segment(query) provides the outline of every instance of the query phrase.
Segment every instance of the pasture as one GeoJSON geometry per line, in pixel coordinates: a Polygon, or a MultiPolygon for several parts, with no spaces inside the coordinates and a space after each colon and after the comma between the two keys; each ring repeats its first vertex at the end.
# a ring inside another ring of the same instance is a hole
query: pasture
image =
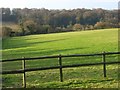
{"type": "MultiPolygon", "coordinates": [[[[34,57],[52,55],[56,55],[63,54],[61,55],[76,54],[80,54],[99,53],[104,51],[109,52],[119,51],[118,50],[118,29],[102,29],[100,30],[87,31],[75,32],[61,33],[47,34],[33,35],[18,37],[7,38],[3,40],[3,51],[2,49],[3,55],[3,60],[6,59],[16,58],[29,57],[34,57]]],[[[76,87],[85,88],[117,88],[118,86],[118,65],[108,65],[107,68],[107,76],[105,79],[103,76],[103,66],[97,66],[81,67],[75,68],[63,69],[63,72],[64,82],[59,82],[59,68],[58,70],[54,70],[38,71],[27,73],[27,87],[32,87],[53,88],[73,88],[71,87],[78,88],[76,87]]],[[[14,74],[16,75],[4,75],[3,78],[3,87],[22,87],[22,75],[14,74]]],[[[97,62],[101,61],[101,57],[97,56],[99,57],[92,57],[84,58],[86,57],[67,58],[63,58],[63,65],[66,65],[80,63],[86,63],[97,62]]],[[[56,66],[58,65],[58,60],[56,59],[44,59],[46,60],[28,61],[26,63],[26,67],[28,68],[35,67],[56,66]]],[[[11,63],[3,63],[3,70],[12,70],[21,69],[22,63],[20,62],[13,62],[11,63]]],[[[107,56],[107,61],[109,61],[118,60],[118,56],[112,55],[114,56],[107,56]]]]}

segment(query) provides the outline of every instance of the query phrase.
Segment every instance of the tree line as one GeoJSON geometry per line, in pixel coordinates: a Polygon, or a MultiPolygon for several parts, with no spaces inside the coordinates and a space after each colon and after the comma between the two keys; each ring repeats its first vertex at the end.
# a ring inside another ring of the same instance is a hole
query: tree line
{"type": "MultiPolygon", "coordinates": [[[[22,8],[15,8],[11,10],[10,9],[10,8],[0,8],[1,9],[2,9],[2,22],[13,22],[19,25],[19,27],[20,27],[18,31],[14,32],[16,36],[26,35],[35,34],[42,34],[60,32],[76,31],[79,30],[79,31],[86,30],[102,29],[107,28],[117,28],[119,27],[118,18],[118,10],[106,10],[101,8],[95,9],[84,9],[86,8],[78,9],[66,10],[64,9],[60,10],[56,10],[52,9],[50,10],[43,8],[39,9],[35,8],[30,9],[28,8],[20,9],[22,8]]],[[[9,36],[10,32],[11,29],[11,31],[13,30],[9,27],[3,27],[4,31],[6,30],[10,31],[7,33],[9,36]]]]}

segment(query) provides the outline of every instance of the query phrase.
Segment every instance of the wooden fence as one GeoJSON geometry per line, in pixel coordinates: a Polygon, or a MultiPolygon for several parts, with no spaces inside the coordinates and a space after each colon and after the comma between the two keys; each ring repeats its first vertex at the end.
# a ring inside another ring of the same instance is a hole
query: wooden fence
{"type": "Polygon", "coordinates": [[[63,82],[63,74],[62,69],[65,68],[75,67],[86,66],[101,65],[103,65],[103,73],[105,78],[106,76],[106,64],[120,64],[120,61],[118,61],[106,62],[106,55],[111,55],[115,54],[119,55],[120,53],[120,52],[102,52],[104,53],[92,54],[85,54],[71,55],[63,55],[49,56],[38,57],[32,58],[24,58],[26,57],[22,58],[14,59],[5,60],[1,60],[0,62],[4,63],[5,62],[21,61],[22,59],[22,71],[21,69],[19,70],[5,71],[7,70],[0,72],[0,74],[16,74],[23,73],[23,87],[26,88],[26,74],[24,73],[28,72],[42,70],[56,69],[60,69],[60,81],[63,82]],[[67,65],[62,65],[62,58],[69,57],[86,57],[88,56],[102,56],[102,62],[94,63],[81,64],[67,65]],[[59,62],[59,66],[46,67],[42,68],[25,68],[26,64],[25,65],[25,61],[30,60],[46,59],[48,59],[51,58],[58,58],[59,62]]]}

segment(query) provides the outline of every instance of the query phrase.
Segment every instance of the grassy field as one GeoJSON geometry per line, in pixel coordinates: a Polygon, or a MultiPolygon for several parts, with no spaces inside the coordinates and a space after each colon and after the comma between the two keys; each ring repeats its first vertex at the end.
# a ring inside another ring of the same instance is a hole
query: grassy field
{"type": "MultiPolygon", "coordinates": [[[[99,53],[104,51],[108,52],[112,51],[110,52],[118,51],[118,29],[100,29],[102,30],[85,31],[77,32],[59,33],[49,34],[33,35],[18,37],[7,38],[3,40],[3,51],[2,49],[3,55],[3,59],[17,58],[26,57],[33,57],[51,55],[56,55],[60,54],[64,55],[69,54],[80,54],[99,53]]],[[[103,78],[103,66],[82,67],[76,68],[63,69],[64,82],[59,82],[59,70],[49,70],[43,71],[31,72],[27,73],[27,87],[32,87],[53,88],[73,88],[71,87],[78,88],[76,87],[85,88],[117,88],[118,86],[118,65],[108,65],[107,68],[107,78],[103,78]]],[[[99,57],[92,57],[84,58],[86,57],[72,58],[63,58],[63,65],[76,64],[80,63],[84,63],[101,62],[102,60],[101,56],[97,56],[99,57]]],[[[22,87],[22,75],[16,75],[18,74],[14,75],[4,75],[3,78],[3,87],[22,87]]],[[[26,62],[26,66],[27,68],[36,67],[57,66],[58,64],[58,60],[56,59],[46,59],[44,60],[32,61],[28,61],[26,62]]],[[[3,63],[3,70],[11,70],[21,69],[22,63],[20,62],[12,62],[10,63],[3,63]]],[[[107,56],[107,61],[119,60],[117,56],[113,55],[114,56],[107,56]]]]}

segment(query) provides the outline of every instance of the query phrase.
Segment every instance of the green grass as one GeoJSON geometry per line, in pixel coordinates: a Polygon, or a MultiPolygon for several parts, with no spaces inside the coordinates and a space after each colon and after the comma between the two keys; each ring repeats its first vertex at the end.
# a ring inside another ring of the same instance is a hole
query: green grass
{"type": "MultiPolygon", "coordinates": [[[[104,51],[109,52],[119,51],[118,50],[118,29],[103,29],[99,30],[87,31],[76,32],[60,33],[48,34],[34,35],[18,37],[7,38],[3,40],[3,51],[2,49],[3,55],[3,59],[17,58],[26,57],[33,57],[51,55],[56,55],[60,54],[64,55],[69,54],[80,54],[99,53],[104,51]]],[[[116,88],[118,87],[117,82],[118,84],[118,70],[117,72],[118,65],[108,65],[107,68],[107,78],[103,78],[103,69],[102,71],[103,66],[82,67],[76,68],[63,69],[64,82],[59,82],[59,70],[49,70],[43,71],[31,72],[27,73],[27,87],[32,87],[53,88],[78,88],[76,87],[85,88],[116,88]]],[[[99,62],[103,61],[101,56],[96,56],[98,57],[90,57],[84,58],[86,57],[67,58],[63,58],[62,60],[62,64],[65,65],[75,64],[82,63],[90,63],[99,62]]],[[[22,87],[22,75],[15,74],[17,75],[4,75],[3,78],[3,87],[22,87]]],[[[60,63],[58,63],[58,59],[46,59],[44,60],[30,61],[26,61],[26,67],[28,68],[41,67],[52,66],[56,66],[60,63]]],[[[3,70],[12,70],[21,69],[22,63],[23,62],[11,62],[9,63],[3,63],[3,70]]],[[[113,55],[111,56],[107,56],[107,61],[109,61],[118,60],[117,56],[113,55]]]]}
{"type": "Polygon", "coordinates": [[[15,58],[28,57],[32,57],[48,55],[68,54],[72,54],[89,53],[99,53],[105,51],[109,52],[110,51],[118,51],[118,30],[116,29],[108,29],[103,30],[97,30],[91,31],[73,32],[66,33],[52,34],[34,35],[19,37],[8,38],[4,40],[3,41],[3,59],[15,58]]]}

